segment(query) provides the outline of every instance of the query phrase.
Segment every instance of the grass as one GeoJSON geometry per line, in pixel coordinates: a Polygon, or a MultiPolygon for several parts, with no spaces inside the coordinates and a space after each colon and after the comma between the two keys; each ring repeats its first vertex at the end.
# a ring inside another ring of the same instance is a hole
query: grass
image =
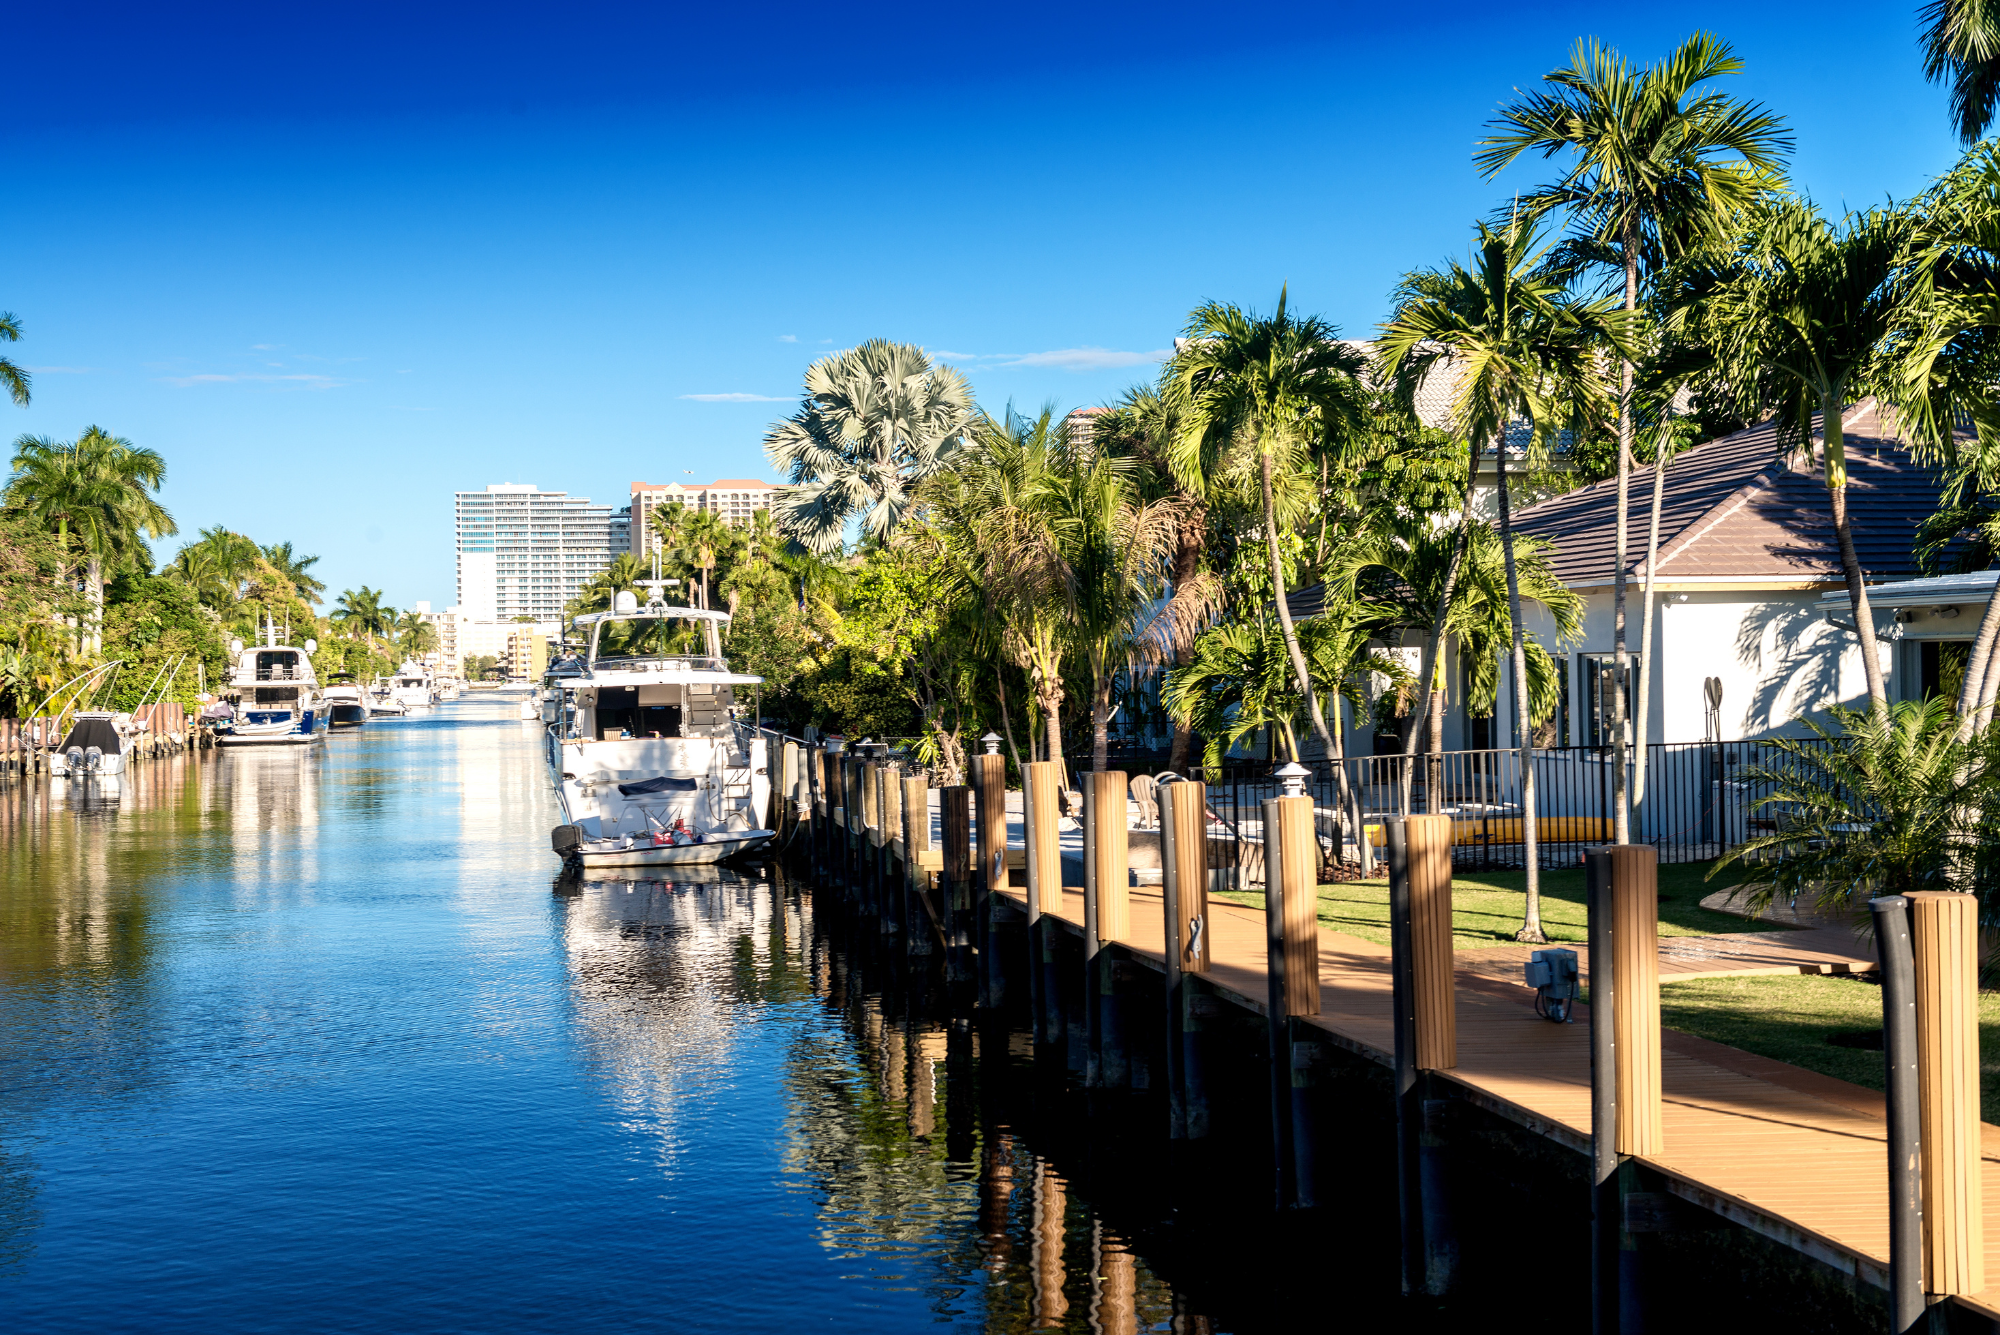
{"type": "MultiPolygon", "coordinates": [[[[1698,979],[1664,983],[1660,992],[1664,1026],[1876,1090],[1884,1089],[1884,1058],[1880,1051],[1834,1046],[1830,1034],[1882,1028],[1881,989],[1872,983],[1835,975],[1773,975],[1698,979]]],[[[2000,992],[1980,993],[1981,1100],[1983,1121],[2000,1121],[2000,992]]]]}
{"type": "MultiPolygon", "coordinates": [[[[1525,876],[1522,871],[1496,871],[1453,878],[1454,940],[1457,950],[1512,943],[1524,914],[1525,876]]],[[[1749,930],[1784,930],[1776,923],[1753,924],[1740,917],[1699,907],[1701,897],[1745,880],[1747,869],[1738,864],[1724,869],[1712,881],[1704,880],[1712,862],[1661,865],[1659,869],[1660,936],[1711,935],[1749,930]]],[[[1318,918],[1325,927],[1385,945],[1389,943],[1387,879],[1320,886],[1318,918]]],[[[1577,943],[1586,940],[1584,872],[1580,869],[1544,870],[1540,877],[1543,931],[1553,943],[1577,943]]],[[[1224,893],[1220,898],[1260,908],[1265,900],[1261,891],[1224,893]]]]}

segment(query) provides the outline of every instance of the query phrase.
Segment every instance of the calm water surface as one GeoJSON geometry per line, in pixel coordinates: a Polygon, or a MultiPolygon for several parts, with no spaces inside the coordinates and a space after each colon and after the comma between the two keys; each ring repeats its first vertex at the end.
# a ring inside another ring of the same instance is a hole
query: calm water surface
{"type": "Polygon", "coordinates": [[[692,885],[556,884],[545,832],[556,822],[533,731],[496,700],[467,700],[298,751],[240,751],[139,765],[117,793],[0,779],[0,1330],[41,1331],[484,1330],[1165,1330],[1177,1298],[974,1093],[1005,1062],[962,1027],[895,1014],[848,975],[805,893],[751,876],[692,885]]]}

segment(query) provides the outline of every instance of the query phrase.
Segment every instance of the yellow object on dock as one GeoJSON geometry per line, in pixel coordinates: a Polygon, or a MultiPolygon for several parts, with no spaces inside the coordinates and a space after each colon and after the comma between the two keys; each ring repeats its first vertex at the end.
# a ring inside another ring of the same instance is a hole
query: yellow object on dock
{"type": "MultiPolygon", "coordinates": [[[[1523,843],[1524,821],[1518,816],[1485,818],[1453,817],[1453,841],[1454,846],[1515,845],[1523,843]]],[[[1604,817],[1553,816],[1536,818],[1537,843],[1579,842],[1608,844],[1613,840],[1612,822],[1604,817]]],[[[1387,846],[1383,825],[1368,823],[1365,827],[1371,846],[1379,849],[1387,846]]]]}

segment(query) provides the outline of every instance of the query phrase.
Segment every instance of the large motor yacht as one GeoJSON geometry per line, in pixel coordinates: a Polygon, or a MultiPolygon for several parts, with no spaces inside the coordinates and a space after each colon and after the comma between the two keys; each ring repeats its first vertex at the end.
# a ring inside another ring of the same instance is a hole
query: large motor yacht
{"type": "Polygon", "coordinates": [[[327,727],[330,713],[309,658],[318,648],[316,641],[309,638],[303,648],[278,644],[277,630],[268,620],[263,643],[246,648],[239,639],[230,645],[237,658],[227,688],[234,701],[233,717],[216,729],[218,746],[306,744],[320,740],[327,727]]]}
{"type": "Polygon", "coordinates": [[[730,620],[726,613],[666,604],[657,580],[640,582],[651,591],[643,608],[632,591],[619,591],[609,612],[581,615],[574,624],[585,638],[582,654],[561,659],[549,668],[542,710],[550,772],[565,818],[552,834],[554,851],[583,868],[711,863],[761,847],[775,836],[763,823],[770,799],[767,747],[754,726],[733,717],[736,687],[760,685],[761,678],[730,672],[720,650],[720,628],[730,620]]]}
{"type": "Polygon", "coordinates": [[[413,659],[406,659],[389,683],[389,697],[408,707],[427,707],[437,703],[438,698],[429,668],[413,659]]]}

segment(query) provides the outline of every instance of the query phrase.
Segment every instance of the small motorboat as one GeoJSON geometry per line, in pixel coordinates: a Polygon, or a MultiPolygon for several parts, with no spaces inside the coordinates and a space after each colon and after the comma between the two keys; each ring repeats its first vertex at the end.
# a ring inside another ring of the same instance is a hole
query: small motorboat
{"type": "Polygon", "coordinates": [[[126,763],[126,739],[117,726],[118,715],[104,711],[87,711],[77,714],[69,731],[50,760],[50,774],[55,777],[91,777],[123,774],[126,763]]]}
{"type": "Polygon", "coordinates": [[[370,697],[353,673],[337,672],[329,675],[322,696],[329,710],[329,727],[361,726],[367,722],[372,712],[370,697]]]}
{"type": "Polygon", "coordinates": [[[397,694],[390,683],[378,677],[370,692],[370,708],[373,715],[387,717],[404,717],[409,711],[407,704],[397,694]]]}

